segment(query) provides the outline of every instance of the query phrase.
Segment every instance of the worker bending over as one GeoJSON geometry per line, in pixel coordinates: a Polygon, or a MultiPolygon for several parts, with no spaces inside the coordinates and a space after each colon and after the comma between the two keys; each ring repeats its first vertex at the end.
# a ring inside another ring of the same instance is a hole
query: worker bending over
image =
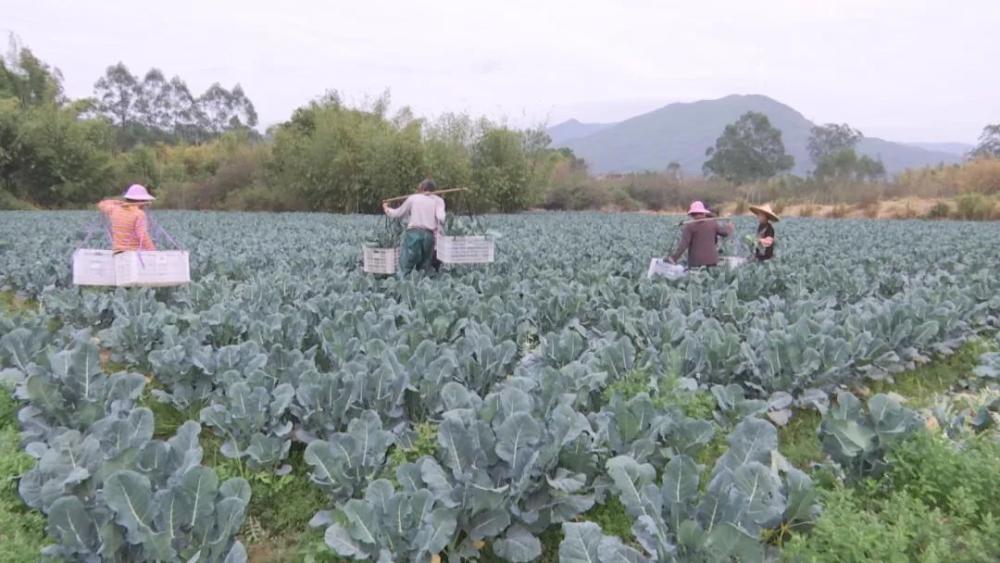
{"type": "Polygon", "coordinates": [[[676,263],[686,251],[688,257],[687,263],[689,268],[702,267],[711,267],[717,264],[719,257],[716,243],[718,237],[727,237],[733,233],[734,228],[731,223],[722,224],[712,218],[712,214],[701,201],[696,201],[691,204],[688,213],[691,219],[684,224],[680,241],[674,253],[668,258],[669,262],[676,263]]]}
{"type": "Polygon", "coordinates": [[[135,184],[130,186],[124,195],[123,200],[109,199],[101,201],[98,205],[99,210],[107,216],[111,225],[112,249],[115,253],[119,252],[140,250],[147,251],[157,250],[148,232],[148,222],[144,208],[149,205],[155,200],[142,185],[135,184]]]}
{"type": "Polygon", "coordinates": [[[391,208],[387,202],[383,202],[383,210],[388,217],[399,219],[408,216],[407,227],[402,239],[400,262],[400,275],[406,275],[416,268],[428,272],[433,261],[435,238],[440,232],[446,217],[445,202],[441,197],[427,193],[436,190],[435,182],[427,178],[419,184],[419,193],[410,196],[397,208],[391,208]]]}

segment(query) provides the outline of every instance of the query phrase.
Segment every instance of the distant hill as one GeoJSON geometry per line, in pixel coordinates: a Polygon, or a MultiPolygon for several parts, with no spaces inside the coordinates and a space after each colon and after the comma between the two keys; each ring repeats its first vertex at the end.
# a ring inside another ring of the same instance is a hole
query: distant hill
{"type": "Polygon", "coordinates": [[[927,143],[906,143],[907,145],[937,152],[940,152],[964,156],[974,149],[975,145],[967,143],[947,142],[940,142],[936,143],[931,142],[927,143]]]}
{"type": "Polygon", "coordinates": [[[597,132],[616,124],[582,123],[574,118],[547,129],[547,132],[551,139],[554,146],[559,146],[568,141],[583,137],[597,132]]]}
{"type": "MultiPolygon", "coordinates": [[[[773,126],[781,130],[786,151],[795,157],[794,173],[805,174],[813,168],[806,149],[812,123],[793,108],[763,95],[733,95],[724,98],[687,103],[675,103],[615,124],[586,124],[573,120],[555,126],[549,130],[554,146],[571,148],[575,154],[588,162],[592,173],[625,172],[665,169],[669,162],[676,160],[688,174],[700,174],[707,147],[713,146],[726,125],[734,121],[747,111],[755,111],[767,114],[773,126]]],[[[905,169],[960,161],[960,155],[866,137],[858,144],[859,151],[882,160],[891,175],[905,169]]]]}

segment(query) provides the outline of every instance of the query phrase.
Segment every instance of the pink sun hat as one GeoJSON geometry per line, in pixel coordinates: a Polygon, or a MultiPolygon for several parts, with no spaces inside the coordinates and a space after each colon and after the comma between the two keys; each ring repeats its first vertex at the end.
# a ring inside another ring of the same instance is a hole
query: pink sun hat
{"type": "Polygon", "coordinates": [[[155,197],[151,196],[148,191],[144,186],[137,184],[132,184],[123,195],[126,200],[137,201],[151,201],[155,200],[155,197]]]}
{"type": "Polygon", "coordinates": [[[712,215],[711,211],[705,207],[702,201],[693,201],[688,211],[688,215],[701,214],[712,215]]]}

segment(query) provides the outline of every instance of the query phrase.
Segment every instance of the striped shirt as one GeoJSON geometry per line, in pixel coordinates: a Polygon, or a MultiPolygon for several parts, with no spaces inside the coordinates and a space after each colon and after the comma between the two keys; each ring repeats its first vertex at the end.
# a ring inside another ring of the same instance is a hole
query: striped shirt
{"type": "Polygon", "coordinates": [[[98,204],[99,210],[107,216],[111,224],[112,246],[112,251],[128,251],[141,250],[152,251],[157,250],[148,232],[146,215],[140,206],[117,200],[104,200],[98,204]]]}

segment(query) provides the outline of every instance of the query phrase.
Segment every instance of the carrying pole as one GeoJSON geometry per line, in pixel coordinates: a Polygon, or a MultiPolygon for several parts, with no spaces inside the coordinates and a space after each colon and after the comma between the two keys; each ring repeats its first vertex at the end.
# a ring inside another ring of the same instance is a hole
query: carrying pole
{"type": "Polygon", "coordinates": [[[415,194],[411,194],[399,196],[382,200],[383,203],[387,203],[395,201],[404,200],[412,195],[423,193],[429,195],[438,195],[448,193],[458,192],[463,191],[468,191],[468,188],[450,188],[452,189],[447,189],[430,192],[416,192],[415,194]]]}
{"type": "Polygon", "coordinates": [[[677,226],[683,226],[689,224],[712,220],[730,220],[733,216],[728,216],[712,217],[708,217],[700,219],[694,219],[681,221],[677,226]]]}

